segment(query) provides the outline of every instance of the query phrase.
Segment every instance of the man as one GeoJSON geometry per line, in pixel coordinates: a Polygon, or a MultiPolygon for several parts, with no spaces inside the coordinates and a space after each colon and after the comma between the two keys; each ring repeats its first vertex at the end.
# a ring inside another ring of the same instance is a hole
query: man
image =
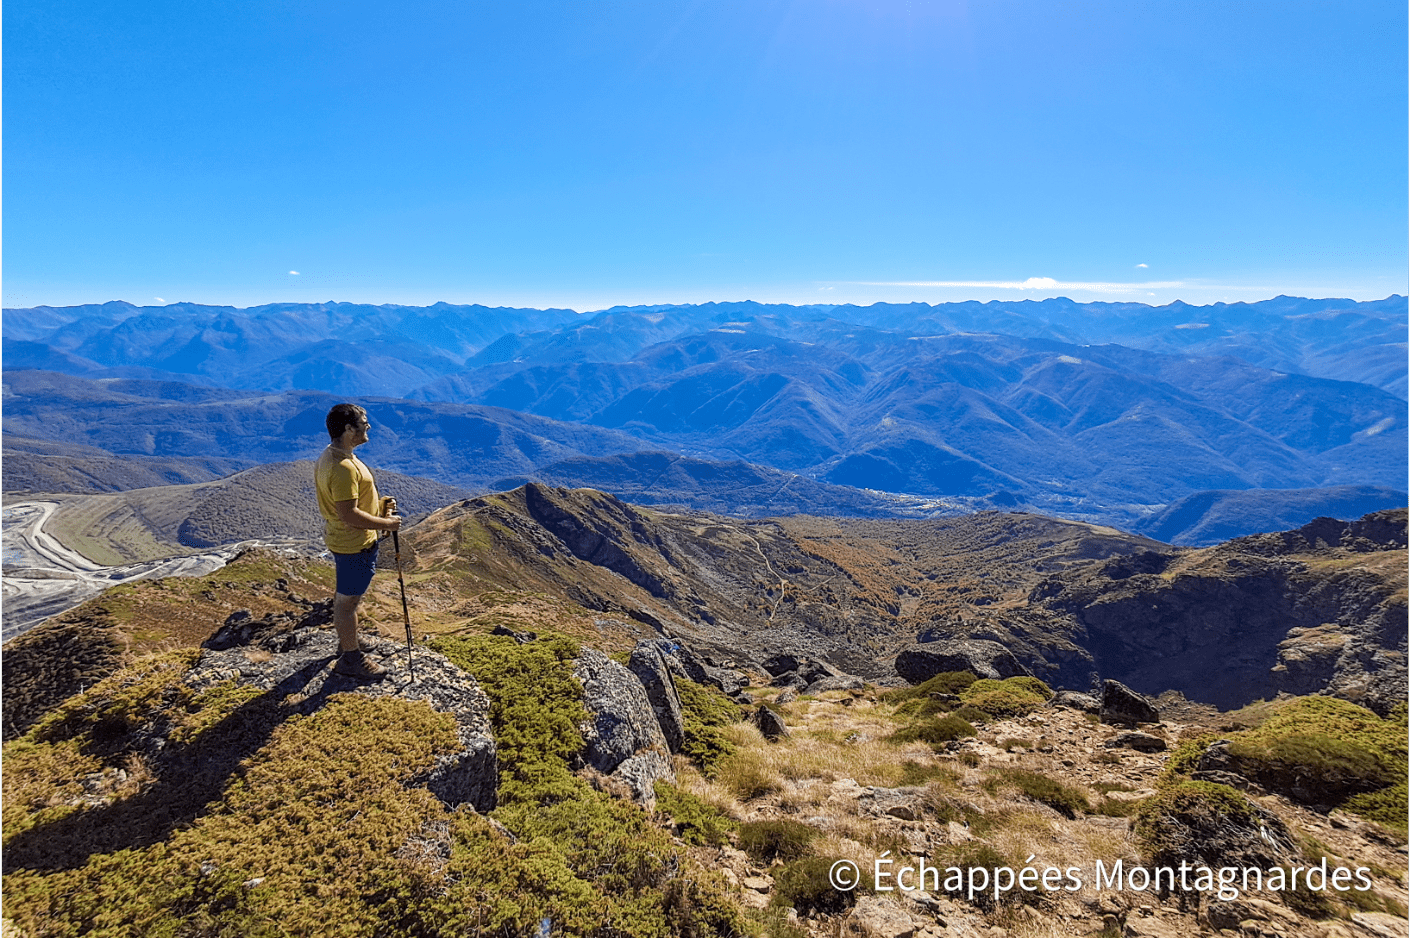
{"type": "Polygon", "coordinates": [[[339,403],[332,408],[325,419],[331,442],[316,462],[315,481],[319,510],[325,521],[325,542],[335,561],[337,586],[334,602],[334,623],[341,650],[334,670],[339,674],[365,680],[379,680],[386,677],[387,669],[365,657],[357,632],[357,608],[373,577],[378,548],[378,532],[399,531],[402,519],[395,514],[395,499],[387,498],[385,507],[380,500],[370,471],[353,453],[354,448],[368,442],[370,426],[365,409],[353,404],[339,403]]]}

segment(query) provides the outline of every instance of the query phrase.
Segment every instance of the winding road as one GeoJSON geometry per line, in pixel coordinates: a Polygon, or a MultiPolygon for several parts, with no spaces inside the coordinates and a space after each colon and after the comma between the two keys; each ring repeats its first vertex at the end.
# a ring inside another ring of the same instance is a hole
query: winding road
{"type": "Polygon", "coordinates": [[[246,541],[198,554],[117,566],[100,565],[68,548],[44,530],[44,525],[58,506],[56,502],[30,501],[4,505],[0,539],[3,549],[3,575],[0,579],[0,642],[6,642],[49,617],[73,607],[115,585],[129,581],[174,576],[202,576],[219,569],[240,552],[255,546],[278,547],[292,546],[295,542],[273,541],[246,541]]]}

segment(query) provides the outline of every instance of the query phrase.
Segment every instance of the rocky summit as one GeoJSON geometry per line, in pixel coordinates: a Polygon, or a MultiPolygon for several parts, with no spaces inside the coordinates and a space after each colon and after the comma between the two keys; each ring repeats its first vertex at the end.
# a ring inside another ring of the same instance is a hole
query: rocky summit
{"type": "Polygon", "coordinates": [[[378,576],[361,609],[366,653],[390,672],[374,683],[337,675],[326,563],[251,550],[207,577],[129,582],[16,638],[5,650],[5,931],[23,935],[215,934],[717,936],[1168,935],[1206,933],[1362,938],[1406,932],[1405,511],[1178,549],[1102,527],[1002,511],[926,522],[797,517],[759,521],[634,507],[601,492],[532,485],[443,507],[404,532],[412,642],[407,644],[396,577],[378,576]],[[1239,868],[1237,884],[1178,880],[1180,868],[1239,868]],[[841,860],[857,864],[855,889],[828,878],[841,860]],[[941,878],[901,889],[924,863],[941,878]],[[1034,889],[1013,885],[1031,867],[1034,889]]]}

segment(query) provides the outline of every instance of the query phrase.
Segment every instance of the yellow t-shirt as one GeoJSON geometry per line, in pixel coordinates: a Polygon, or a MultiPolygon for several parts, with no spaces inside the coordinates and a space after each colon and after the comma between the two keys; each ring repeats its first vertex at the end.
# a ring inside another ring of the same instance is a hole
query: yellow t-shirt
{"type": "Polygon", "coordinates": [[[329,550],[336,553],[357,553],[375,543],[377,536],[376,531],[352,528],[340,520],[334,506],[336,502],[354,499],[358,508],[372,515],[380,515],[380,501],[371,472],[355,455],[330,446],[320,455],[315,468],[315,483],[319,510],[325,521],[325,542],[329,550]]]}

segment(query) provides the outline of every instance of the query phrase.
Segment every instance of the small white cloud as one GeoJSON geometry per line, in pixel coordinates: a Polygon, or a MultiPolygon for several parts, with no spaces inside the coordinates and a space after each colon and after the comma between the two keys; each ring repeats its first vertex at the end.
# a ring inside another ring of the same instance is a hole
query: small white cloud
{"type": "Polygon", "coordinates": [[[1148,265],[1144,263],[1141,263],[1136,265],[1137,268],[1143,269],[1147,269],[1148,265]]]}
{"type": "Polygon", "coordinates": [[[158,303],[165,304],[166,302],[163,298],[159,297],[154,297],[154,300],[158,303]]]}
{"type": "Polygon", "coordinates": [[[297,276],[299,275],[299,271],[294,270],[290,270],[289,275],[293,276],[297,276]]]}

